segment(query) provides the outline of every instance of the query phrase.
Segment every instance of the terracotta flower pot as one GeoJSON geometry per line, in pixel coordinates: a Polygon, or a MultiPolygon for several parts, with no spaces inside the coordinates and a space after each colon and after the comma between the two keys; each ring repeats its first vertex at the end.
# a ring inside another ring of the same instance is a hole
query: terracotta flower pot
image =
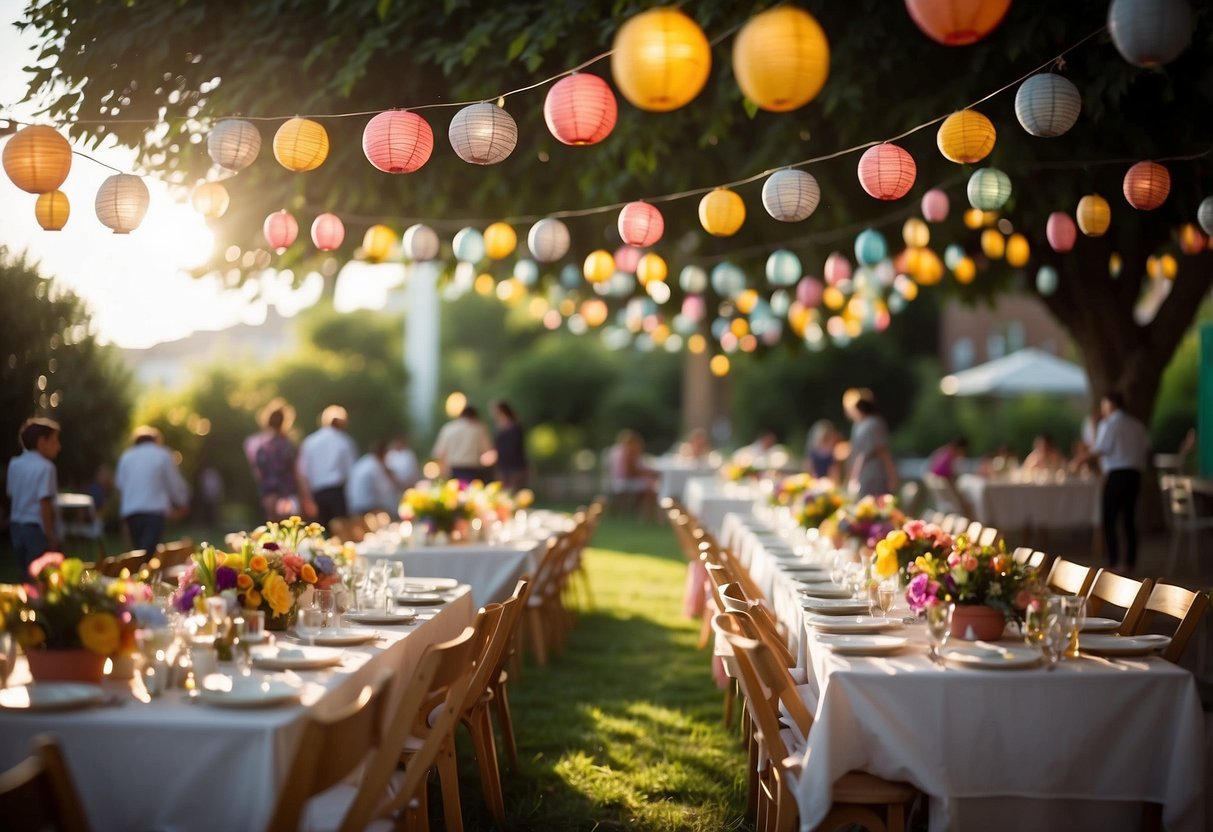
{"type": "Polygon", "coordinates": [[[954,638],[973,641],[977,640],[990,641],[997,640],[1002,636],[1005,626],[1005,617],[1002,611],[989,606],[976,604],[957,604],[952,615],[951,636],[954,638]]]}
{"type": "Polygon", "coordinates": [[[50,682],[54,681],[99,684],[103,676],[106,657],[83,648],[64,650],[37,649],[28,651],[26,656],[30,672],[35,682],[50,682]]]}

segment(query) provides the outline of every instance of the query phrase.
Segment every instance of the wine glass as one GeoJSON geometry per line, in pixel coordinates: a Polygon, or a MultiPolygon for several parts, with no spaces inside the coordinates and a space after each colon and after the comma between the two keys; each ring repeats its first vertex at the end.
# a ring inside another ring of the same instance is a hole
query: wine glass
{"type": "Polygon", "coordinates": [[[252,660],[248,621],[243,617],[239,617],[234,620],[235,637],[232,644],[233,657],[235,661],[240,675],[246,677],[251,675],[252,660]]]}
{"type": "Polygon", "coordinates": [[[1085,622],[1086,615],[1085,610],[1086,598],[1082,596],[1067,596],[1060,596],[1062,612],[1067,633],[1066,656],[1071,657],[1079,657],[1079,633],[1085,622]]]}
{"type": "Polygon", "coordinates": [[[333,627],[336,601],[333,590],[329,589],[316,589],[313,593],[313,605],[322,612],[323,620],[323,627],[333,627]]]}
{"type": "Polygon", "coordinates": [[[324,613],[317,607],[300,609],[296,625],[296,631],[300,638],[305,639],[309,645],[314,645],[316,636],[322,631],[324,624],[324,613]]]}
{"type": "Polygon", "coordinates": [[[1048,599],[1045,606],[1043,642],[1051,668],[1061,661],[1069,646],[1070,636],[1070,628],[1063,597],[1055,596],[1048,599]]]}
{"type": "Polygon", "coordinates": [[[1023,629],[1024,640],[1029,645],[1041,650],[1042,655],[1047,655],[1046,641],[1048,624],[1047,617],[1047,599],[1042,599],[1041,603],[1031,603],[1025,611],[1023,629]]]}
{"type": "Polygon", "coordinates": [[[405,588],[405,573],[404,562],[397,560],[385,560],[382,562],[385,576],[385,580],[388,586],[394,594],[399,594],[404,592],[405,588]]]}
{"type": "Polygon", "coordinates": [[[836,551],[831,555],[830,562],[830,579],[836,585],[841,587],[845,585],[846,576],[846,562],[841,552],[836,551]]]}
{"type": "Polygon", "coordinates": [[[951,624],[954,605],[937,601],[926,606],[926,618],[928,639],[930,643],[929,657],[937,663],[941,661],[940,650],[946,643],[951,634],[951,624]]]}
{"type": "Polygon", "coordinates": [[[886,617],[893,605],[894,601],[896,588],[895,583],[891,580],[886,579],[880,583],[877,589],[877,601],[880,611],[882,617],[886,617]]]}

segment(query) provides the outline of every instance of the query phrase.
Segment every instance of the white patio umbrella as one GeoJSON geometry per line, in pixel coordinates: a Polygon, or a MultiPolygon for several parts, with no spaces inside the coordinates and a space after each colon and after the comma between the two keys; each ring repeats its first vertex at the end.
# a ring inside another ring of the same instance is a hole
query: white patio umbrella
{"type": "Polygon", "coordinates": [[[978,396],[1011,397],[1034,393],[1061,396],[1085,396],[1089,390],[1086,374],[1080,366],[1039,349],[1028,347],[989,362],[944,377],[940,382],[940,390],[948,396],[978,396]]]}

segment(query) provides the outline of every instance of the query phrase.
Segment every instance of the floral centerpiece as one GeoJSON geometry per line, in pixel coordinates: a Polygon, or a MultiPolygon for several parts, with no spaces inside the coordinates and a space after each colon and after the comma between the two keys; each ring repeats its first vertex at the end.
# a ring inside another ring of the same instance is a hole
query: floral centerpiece
{"type": "Polygon", "coordinates": [[[807,472],[783,477],[768,498],[771,505],[776,506],[793,506],[804,496],[819,487],[819,481],[807,472]]]}
{"type": "Polygon", "coordinates": [[[316,523],[306,524],[296,516],[229,539],[233,551],[224,552],[205,544],[193,556],[179,580],[179,586],[172,602],[179,611],[204,611],[207,597],[222,597],[228,600],[230,609],[264,610],[268,628],[285,630],[293,619],[298,598],[309,586],[321,589],[330,588],[339,582],[337,550],[327,551],[323,527],[316,523]]]}
{"type": "Polygon", "coordinates": [[[797,518],[801,526],[810,529],[818,529],[841,509],[845,503],[843,496],[831,486],[822,490],[805,494],[803,501],[797,512],[797,518]]]}
{"type": "Polygon", "coordinates": [[[953,537],[936,524],[930,524],[918,519],[913,519],[905,522],[900,529],[893,530],[876,543],[874,571],[878,578],[890,578],[899,573],[907,584],[911,576],[907,570],[918,558],[928,555],[943,559],[952,551],[953,537]]]}
{"type": "Polygon", "coordinates": [[[732,462],[725,465],[721,468],[721,474],[728,482],[740,482],[744,480],[751,480],[758,479],[763,472],[749,460],[744,462],[732,462]]]}
{"type": "Polygon", "coordinates": [[[138,622],[135,615],[138,605],[152,601],[151,587],[136,580],[93,577],[80,560],[49,551],[34,561],[28,569],[32,582],[23,585],[0,587],[0,622],[25,651],[34,680],[100,681],[106,659],[132,649],[138,622]]]}
{"type": "Polygon", "coordinates": [[[445,481],[423,482],[405,492],[400,503],[399,512],[401,520],[425,527],[429,534],[440,532],[451,535],[458,526],[467,522],[473,515],[473,509],[469,501],[470,484],[462,484],[455,479],[445,481]]]}
{"type": "Polygon", "coordinates": [[[843,505],[821,529],[833,536],[838,546],[850,541],[858,548],[872,548],[890,532],[900,527],[905,521],[905,516],[896,506],[895,497],[887,494],[878,497],[869,495],[855,502],[843,505]]]}

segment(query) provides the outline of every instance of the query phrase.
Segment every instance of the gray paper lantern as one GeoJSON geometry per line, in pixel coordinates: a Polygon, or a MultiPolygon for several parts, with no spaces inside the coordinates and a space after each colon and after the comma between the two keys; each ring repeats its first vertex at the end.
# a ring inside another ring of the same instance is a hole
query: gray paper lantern
{"type": "Polygon", "coordinates": [[[465,161],[473,164],[486,165],[499,163],[509,156],[516,146],[518,135],[516,122],[505,110],[491,103],[484,102],[467,106],[460,110],[451,121],[448,133],[450,142],[457,155],[465,161]]]}
{"type": "Polygon", "coordinates": [[[1012,184],[1008,176],[1000,170],[993,168],[981,168],[974,173],[968,182],[967,193],[970,202],[973,207],[985,211],[998,211],[1007,203],[1012,191],[1012,184]]]}
{"type": "Polygon", "coordinates": [[[1057,272],[1052,266],[1044,265],[1038,270],[1036,278],[1036,286],[1039,293],[1044,296],[1050,296],[1054,294],[1058,288],[1059,276],[1057,272]]]}
{"type": "Polygon", "coordinates": [[[1150,67],[1168,63],[1184,51],[1190,41],[1192,29],[1191,9],[1187,0],[1113,0],[1108,11],[1108,29],[1115,46],[1125,60],[1138,67],[1150,67]]]}
{"type": "Polygon", "coordinates": [[[1199,205],[1197,214],[1198,222],[1204,232],[1209,235],[1213,235],[1213,197],[1207,197],[1199,205]]]}
{"type": "Polygon", "coordinates": [[[539,262],[554,262],[564,257],[568,252],[571,240],[568,228],[562,221],[552,218],[545,218],[535,223],[528,232],[527,239],[527,245],[533,257],[539,262]]]}
{"type": "Polygon", "coordinates": [[[406,229],[402,239],[402,246],[406,257],[415,262],[420,262],[432,260],[438,256],[440,248],[440,241],[436,232],[431,228],[423,224],[416,224],[406,229]]]}
{"type": "Polygon", "coordinates": [[[816,209],[820,201],[820,187],[814,176],[804,171],[793,169],[785,169],[773,173],[765,182],[762,189],[762,199],[764,207],[770,216],[782,222],[797,222],[808,218],[816,209]]]}
{"type": "Polygon", "coordinates": [[[147,187],[140,177],[129,174],[116,174],[107,178],[102,184],[96,195],[95,208],[98,219],[117,234],[127,234],[139,226],[147,212],[150,198],[147,187]]]}
{"type": "Polygon", "coordinates": [[[1076,86],[1066,78],[1053,73],[1041,73],[1028,78],[1018,89],[1015,99],[1015,113],[1022,127],[1032,135],[1040,137],[1057,137],[1069,131],[1076,122],[1081,110],[1081,96],[1076,86]]]}
{"type": "Polygon", "coordinates": [[[207,137],[207,151],[214,162],[225,169],[236,171],[242,170],[252,164],[259,154],[261,146],[261,135],[255,126],[248,121],[237,119],[225,119],[216,124],[207,137]]]}

